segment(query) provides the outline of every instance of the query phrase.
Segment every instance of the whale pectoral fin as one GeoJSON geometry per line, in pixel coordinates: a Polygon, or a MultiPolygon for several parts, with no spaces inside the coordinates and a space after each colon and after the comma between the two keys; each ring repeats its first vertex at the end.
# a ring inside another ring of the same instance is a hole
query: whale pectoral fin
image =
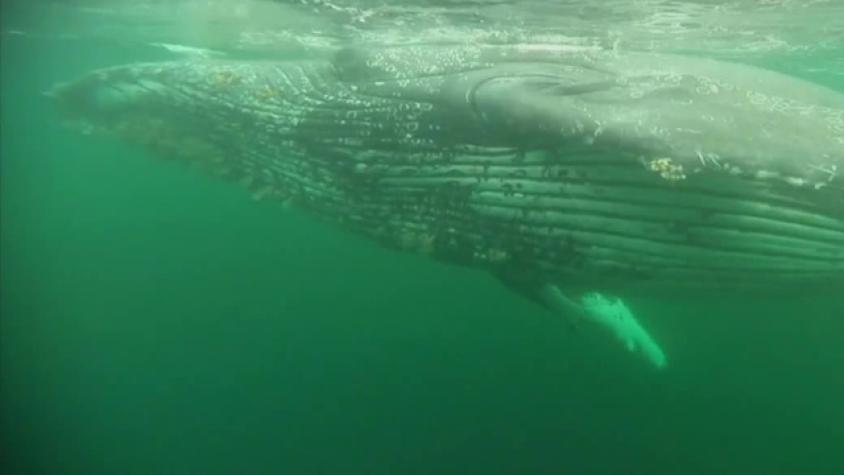
{"type": "Polygon", "coordinates": [[[538,294],[541,298],[545,306],[570,318],[575,318],[594,323],[611,331],[630,352],[641,354],[654,366],[660,369],[667,367],[667,359],[661,347],[640,323],[632,312],[621,299],[609,297],[596,292],[587,293],[576,299],[570,297],[561,291],[556,285],[546,283],[538,294]]]}
{"type": "Polygon", "coordinates": [[[667,367],[667,359],[661,347],[641,324],[633,313],[621,299],[607,296],[597,292],[590,292],[575,298],[564,292],[555,284],[541,283],[534,279],[509,273],[502,273],[497,276],[509,289],[539,304],[553,313],[564,316],[569,323],[576,327],[582,322],[590,322],[608,330],[623,344],[628,351],[642,355],[655,367],[661,369],[667,367]]]}

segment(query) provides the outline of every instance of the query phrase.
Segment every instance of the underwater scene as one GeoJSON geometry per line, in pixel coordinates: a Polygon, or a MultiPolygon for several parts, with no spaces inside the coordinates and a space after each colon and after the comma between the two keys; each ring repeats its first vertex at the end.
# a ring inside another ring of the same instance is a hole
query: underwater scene
{"type": "Polygon", "coordinates": [[[844,468],[844,2],[837,0],[72,0],[2,1],[0,13],[0,472],[13,475],[360,474],[841,475],[844,468]]]}

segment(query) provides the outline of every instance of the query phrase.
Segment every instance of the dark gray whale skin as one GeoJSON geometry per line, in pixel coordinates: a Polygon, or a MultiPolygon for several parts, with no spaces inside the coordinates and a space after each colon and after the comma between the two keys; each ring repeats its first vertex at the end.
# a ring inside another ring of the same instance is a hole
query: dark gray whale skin
{"type": "Polygon", "coordinates": [[[282,62],[195,61],[136,64],[98,71],[49,91],[66,115],[80,126],[140,144],[161,155],[183,159],[250,188],[256,197],[282,199],[364,234],[389,247],[426,254],[440,260],[486,269],[526,295],[548,283],[571,292],[655,293],[844,290],[844,95],[812,83],[748,66],[678,56],[522,45],[498,46],[423,46],[345,49],[328,59],[282,62]]]}

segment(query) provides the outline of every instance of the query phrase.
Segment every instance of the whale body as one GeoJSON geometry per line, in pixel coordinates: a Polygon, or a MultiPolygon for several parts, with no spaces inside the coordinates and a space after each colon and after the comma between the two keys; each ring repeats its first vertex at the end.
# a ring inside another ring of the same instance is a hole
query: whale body
{"type": "Polygon", "coordinates": [[[681,56],[528,45],[488,46],[416,46],[344,49],[327,58],[274,62],[206,60],[135,64],[97,71],[48,92],[76,125],[143,145],[158,154],[182,159],[249,188],[257,198],[281,199],[366,235],[388,247],[425,254],[442,261],[487,269],[511,288],[554,311],[608,326],[631,350],[641,352],[658,367],[666,364],[664,353],[618,297],[631,294],[842,291],[844,283],[844,94],[789,76],[749,66],[681,56]]]}

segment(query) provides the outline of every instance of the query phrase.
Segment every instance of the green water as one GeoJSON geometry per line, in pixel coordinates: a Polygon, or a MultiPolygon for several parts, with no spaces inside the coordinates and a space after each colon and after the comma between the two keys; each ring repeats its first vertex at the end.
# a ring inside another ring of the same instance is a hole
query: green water
{"type": "MultiPolygon", "coordinates": [[[[643,300],[630,302],[661,341],[671,361],[668,371],[656,372],[601,335],[579,332],[508,292],[486,274],[389,251],[273,203],[256,203],[244,192],[108,139],[83,136],[62,127],[40,90],[95,68],[132,61],[163,59],[161,53],[93,40],[71,41],[59,48],[55,40],[6,34],[0,44],[2,111],[0,310],[0,463],[7,474],[674,474],[844,474],[844,303],[840,296],[700,302],[643,300]]],[[[820,79],[844,91],[840,75],[820,79]]]]}

